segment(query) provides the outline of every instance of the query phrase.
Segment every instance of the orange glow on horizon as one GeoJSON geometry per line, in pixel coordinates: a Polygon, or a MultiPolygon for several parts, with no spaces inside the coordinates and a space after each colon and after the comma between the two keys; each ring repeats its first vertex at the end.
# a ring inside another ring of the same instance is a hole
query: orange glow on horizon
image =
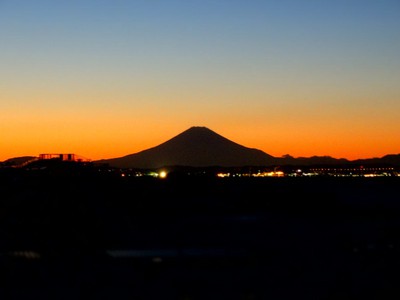
{"type": "MultiPolygon", "coordinates": [[[[92,160],[114,158],[136,153],[157,146],[189,128],[171,124],[164,126],[158,123],[151,126],[146,131],[138,125],[130,125],[120,122],[114,130],[108,124],[94,120],[90,130],[82,130],[83,124],[78,123],[70,127],[63,126],[59,127],[55,124],[36,125],[32,123],[28,125],[32,130],[25,130],[26,124],[17,128],[23,133],[10,135],[3,135],[1,143],[1,154],[0,161],[19,156],[36,156],[40,153],[76,153],[92,160]],[[92,129],[97,126],[97,130],[92,129]]],[[[351,134],[338,136],[312,134],[300,131],[295,135],[277,131],[257,131],[252,128],[243,127],[241,131],[234,127],[230,129],[226,127],[220,130],[212,126],[206,127],[237,143],[250,148],[257,148],[273,156],[278,157],[288,154],[294,157],[329,156],[336,158],[345,158],[350,160],[377,157],[381,157],[387,154],[399,154],[395,149],[400,149],[400,141],[392,139],[386,140],[391,133],[389,132],[374,139],[368,139],[361,135],[355,136],[351,134]]]]}
{"type": "Polygon", "coordinates": [[[256,1],[250,5],[245,1],[181,1],[172,1],[166,5],[160,1],[122,1],[117,5],[111,1],[83,1],[24,1],[24,8],[15,1],[0,1],[2,44],[0,60],[0,161],[19,156],[35,156],[41,153],[75,153],[94,160],[121,157],[159,145],[192,126],[204,126],[243,146],[259,149],[277,158],[287,154],[295,157],[326,156],[354,160],[400,153],[400,43],[398,37],[400,25],[398,1],[369,1],[364,5],[351,1],[331,1],[329,7],[320,1],[295,1],[289,6],[283,1],[256,1]]]}
{"type": "Polygon", "coordinates": [[[2,117],[0,123],[0,161],[19,156],[35,156],[41,153],[75,153],[94,160],[120,157],[138,152],[159,145],[192,126],[205,126],[219,134],[237,143],[250,148],[257,148],[273,156],[278,157],[288,154],[294,157],[329,156],[336,158],[345,158],[350,160],[377,157],[400,153],[400,140],[397,135],[400,130],[398,110],[382,107],[365,106],[359,107],[353,104],[344,111],[343,107],[334,105],[334,101],[325,109],[320,105],[304,107],[303,103],[289,105],[284,98],[278,98],[284,104],[261,104],[261,99],[256,99],[247,106],[238,102],[230,109],[229,114],[224,114],[223,110],[229,103],[214,104],[210,102],[204,103],[194,96],[189,102],[161,102],[155,98],[145,98],[138,107],[128,102],[112,103],[100,98],[99,102],[94,105],[87,103],[80,105],[78,101],[65,105],[66,98],[62,98],[63,105],[48,101],[21,107],[17,107],[18,97],[6,105],[2,104],[2,117]]]}

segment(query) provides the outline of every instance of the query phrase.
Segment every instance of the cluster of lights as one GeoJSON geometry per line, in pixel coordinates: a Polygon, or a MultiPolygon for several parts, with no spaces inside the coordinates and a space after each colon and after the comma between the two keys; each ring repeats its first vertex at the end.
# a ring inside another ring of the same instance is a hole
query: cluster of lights
{"type": "Polygon", "coordinates": [[[218,173],[217,176],[218,178],[233,177],[275,177],[282,177],[284,176],[284,172],[282,171],[272,171],[270,172],[259,172],[254,174],[244,173],[244,174],[218,173]]]}
{"type": "MultiPolygon", "coordinates": [[[[136,177],[148,176],[156,178],[164,179],[167,178],[168,172],[164,170],[163,170],[159,172],[153,172],[153,171],[145,173],[136,172],[133,176],[136,177]]],[[[132,174],[128,173],[121,173],[120,176],[124,178],[125,177],[131,177],[132,174]]]]}
{"type": "MultiPolygon", "coordinates": [[[[348,168],[314,168],[309,170],[309,172],[298,169],[294,170],[291,172],[286,173],[282,171],[264,171],[258,170],[257,173],[250,173],[246,172],[242,173],[232,172],[220,172],[215,175],[219,178],[258,177],[306,177],[321,176],[344,177],[380,177],[393,176],[400,177],[400,172],[394,171],[394,168],[362,168],[358,169],[348,168]]],[[[164,169],[159,171],[142,172],[128,173],[121,173],[120,177],[132,177],[130,176],[138,177],[147,176],[162,179],[168,178],[168,172],[164,169]]]]}
{"type": "Polygon", "coordinates": [[[311,169],[314,173],[312,174],[319,175],[327,175],[337,177],[377,177],[394,176],[398,176],[396,172],[394,172],[394,168],[390,167],[385,168],[383,167],[379,167],[367,168],[361,167],[359,168],[323,168],[311,169]]]}
{"type": "Polygon", "coordinates": [[[284,176],[284,172],[282,171],[272,171],[270,172],[266,172],[254,174],[251,176],[256,177],[282,177],[284,176]]]}

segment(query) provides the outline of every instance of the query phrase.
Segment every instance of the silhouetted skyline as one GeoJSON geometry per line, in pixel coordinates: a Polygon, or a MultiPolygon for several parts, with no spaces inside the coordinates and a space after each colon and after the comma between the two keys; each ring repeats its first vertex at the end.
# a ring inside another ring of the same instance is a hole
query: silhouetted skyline
{"type": "Polygon", "coordinates": [[[400,154],[390,154],[380,157],[373,157],[364,159],[350,160],[343,158],[337,158],[326,156],[294,157],[289,155],[285,155],[281,157],[275,157],[256,148],[249,148],[226,138],[210,129],[202,126],[194,126],[160,144],[133,154],[127,154],[121,157],[107,159],[95,160],[73,153],[42,153],[38,156],[12,157],[0,164],[4,166],[17,165],[23,166],[37,160],[53,160],[83,162],[93,162],[97,164],[106,165],[116,168],[126,168],[155,169],[163,167],[183,166],[188,167],[235,167],[258,166],[310,166],[333,165],[338,166],[350,164],[384,166],[400,166],[400,154]]]}
{"type": "Polygon", "coordinates": [[[400,2],[393,0],[304,1],[298,0],[268,1],[221,0],[121,1],[98,1],[0,0],[1,67],[0,72],[0,161],[14,156],[35,155],[39,153],[67,153],[72,151],[94,159],[118,157],[146,149],[195,124],[204,125],[247,147],[256,148],[277,157],[288,153],[295,157],[324,156],[352,159],[375,157],[400,152],[400,84],[400,2]]]}

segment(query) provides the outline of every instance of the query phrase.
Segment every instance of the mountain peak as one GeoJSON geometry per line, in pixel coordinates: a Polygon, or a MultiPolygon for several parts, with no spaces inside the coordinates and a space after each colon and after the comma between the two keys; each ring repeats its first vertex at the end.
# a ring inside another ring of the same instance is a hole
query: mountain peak
{"type": "Polygon", "coordinates": [[[166,142],[164,144],[171,142],[169,141],[183,140],[187,143],[197,143],[202,144],[212,141],[210,140],[228,141],[233,143],[233,142],[218,134],[212,130],[206,127],[202,126],[193,126],[179,134],[166,142]]]}
{"type": "Polygon", "coordinates": [[[196,134],[217,134],[217,133],[208,128],[204,126],[193,126],[183,132],[181,134],[185,133],[196,134]]]}
{"type": "Polygon", "coordinates": [[[193,126],[188,129],[187,130],[187,131],[192,130],[192,131],[197,130],[206,130],[211,131],[210,129],[204,126],[193,126]]]}
{"type": "Polygon", "coordinates": [[[120,167],[157,168],[165,166],[190,166],[195,167],[218,166],[251,166],[271,164],[274,158],[260,150],[248,148],[234,142],[203,126],[193,126],[178,135],[155,147],[133,154],[120,158],[112,159],[107,161],[110,165],[120,167]]]}

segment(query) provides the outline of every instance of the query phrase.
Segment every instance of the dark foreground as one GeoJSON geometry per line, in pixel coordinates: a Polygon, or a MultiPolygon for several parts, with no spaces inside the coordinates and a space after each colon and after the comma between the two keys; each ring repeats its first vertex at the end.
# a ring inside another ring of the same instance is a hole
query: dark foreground
{"type": "Polygon", "coordinates": [[[9,299],[164,299],[398,299],[400,295],[400,213],[399,178],[368,178],[364,179],[316,178],[239,179],[183,178],[160,180],[150,178],[130,179],[96,176],[25,175],[4,173],[1,177],[0,223],[0,299],[9,299]]]}

